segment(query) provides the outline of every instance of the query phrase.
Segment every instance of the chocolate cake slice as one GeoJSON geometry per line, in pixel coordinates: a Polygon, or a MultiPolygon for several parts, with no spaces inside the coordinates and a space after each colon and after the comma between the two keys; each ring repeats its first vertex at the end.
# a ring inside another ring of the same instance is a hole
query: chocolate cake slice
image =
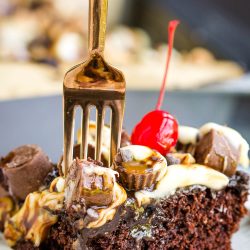
{"type": "MultiPolygon", "coordinates": [[[[247,212],[244,206],[248,193],[248,174],[238,171],[230,180],[229,184],[222,191],[214,191],[208,188],[201,186],[194,186],[178,190],[175,194],[166,199],[163,199],[157,203],[148,205],[138,208],[134,199],[130,197],[117,213],[117,217],[99,229],[87,229],[80,231],[75,227],[75,220],[67,213],[62,213],[59,217],[58,222],[52,227],[48,241],[44,244],[43,248],[49,247],[57,249],[164,249],[231,249],[231,237],[234,232],[238,230],[240,220],[247,212]],[[74,248],[74,245],[79,246],[79,248],[74,248]]],[[[21,243],[16,249],[24,249],[21,243]]]]}
{"type": "Polygon", "coordinates": [[[245,215],[247,211],[244,205],[248,195],[249,176],[246,172],[237,170],[235,165],[245,165],[248,151],[246,141],[241,137],[237,136],[237,142],[232,142],[232,137],[228,135],[228,129],[216,126],[203,127],[185,138],[179,137],[181,149],[176,148],[170,153],[165,156],[154,150],[145,146],[127,144],[121,147],[111,168],[91,159],[85,160],[76,158],[73,162],[66,177],[62,175],[53,178],[48,188],[28,194],[22,206],[5,224],[4,236],[11,247],[17,249],[128,249],[231,249],[231,238],[233,233],[238,230],[240,219],[245,215]],[[187,149],[193,147],[192,152],[187,149]]]}

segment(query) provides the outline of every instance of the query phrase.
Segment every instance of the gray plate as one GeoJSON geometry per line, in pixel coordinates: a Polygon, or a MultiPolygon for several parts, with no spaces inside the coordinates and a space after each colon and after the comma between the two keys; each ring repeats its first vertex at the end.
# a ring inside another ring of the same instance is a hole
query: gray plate
{"type": "MultiPolygon", "coordinates": [[[[24,144],[30,144],[32,143],[40,145],[53,161],[57,162],[62,152],[62,96],[53,96],[51,97],[37,98],[12,101],[0,102],[0,156],[5,154],[15,147],[24,144]]],[[[216,122],[222,124],[227,124],[242,133],[243,137],[250,141],[250,117],[249,113],[250,107],[250,97],[246,95],[229,93],[197,92],[172,92],[166,94],[166,96],[163,109],[167,110],[177,118],[180,124],[198,127],[207,122],[216,122]]],[[[130,132],[134,126],[142,117],[146,113],[153,109],[157,100],[158,92],[136,91],[128,91],[124,123],[125,128],[130,132]]],[[[76,121],[80,124],[79,114],[76,121]]]]}

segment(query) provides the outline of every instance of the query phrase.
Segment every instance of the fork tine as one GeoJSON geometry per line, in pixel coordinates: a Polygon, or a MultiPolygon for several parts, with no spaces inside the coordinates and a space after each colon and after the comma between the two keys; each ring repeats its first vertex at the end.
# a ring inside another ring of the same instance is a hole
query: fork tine
{"type": "Polygon", "coordinates": [[[82,127],[81,131],[82,137],[82,142],[80,148],[80,158],[83,159],[87,159],[88,149],[88,139],[89,121],[89,105],[85,103],[86,104],[81,105],[83,111],[82,114],[82,127]]]}
{"type": "Polygon", "coordinates": [[[100,104],[95,108],[97,108],[96,117],[97,124],[95,125],[97,126],[96,131],[96,142],[95,155],[95,159],[99,161],[101,160],[101,155],[102,137],[102,132],[104,124],[105,111],[104,107],[102,103],[98,103],[100,104]]]}
{"type": "Polygon", "coordinates": [[[120,140],[122,127],[124,108],[124,101],[120,100],[116,101],[114,101],[114,102],[111,106],[112,113],[111,116],[111,138],[110,155],[110,159],[109,164],[110,166],[113,162],[115,156],[119,147],[120,147],[120,140]]]}
{"type": "Polygon", "coordinates": [[[74,120],[75,112],[74,105],[71,104],[70,101],[65,98],[64,101],[64,167],[63,171],[65,176],[66,176],[70,165],[73,159],[73,150],[74,130],[74,120]]]}
{"type": "MultiPolygon", "coordinates": [[[[96,133],[95,158],[100,161],[101,155],[101,149],[104,121],[105,107],[110,106],[112,112],[111,117],[112,122],[111,129],[110,151],[109,164],[113,159],[120,144],[120,138],[122,125],[126,87],[124,76],[119,70],[109,65],[104,58],[104,50],[107,14],[107,6],[108,0],[90,0],[89,9],[89,55],[86,60],[70,69],[65,75],[63,83],[63,87],[64,99],[68,101],[71,105],[81,106],[83,111],[82,113],[81,128],[82,130],[80,150],[80,158],[87,159],[88,151],[89,117],[90,112],[89,107],[93,105],[97,107],[97,124],[96,133]]],[[[64,154],[67,168],[69,167],[73,152],[73,123],[74,113],[67,118],[64,114],[65,124],[69,123],[65,128],[64,154]]],[[[64,113],[68,112],[65,107],[64,113]]]]}

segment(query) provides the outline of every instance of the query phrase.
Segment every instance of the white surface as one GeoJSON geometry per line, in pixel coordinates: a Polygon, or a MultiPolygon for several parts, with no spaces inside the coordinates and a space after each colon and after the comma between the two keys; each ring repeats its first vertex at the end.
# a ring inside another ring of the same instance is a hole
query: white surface
{"type": "Polygon", "coordinates": [[[249,215],[242,220],[240,230],[235,234],[234,235],[232,241],[232,249],[237,250],[249,250],[250,248],[249,243],[250,245],[250,215],[248,214],[249,215]]]}

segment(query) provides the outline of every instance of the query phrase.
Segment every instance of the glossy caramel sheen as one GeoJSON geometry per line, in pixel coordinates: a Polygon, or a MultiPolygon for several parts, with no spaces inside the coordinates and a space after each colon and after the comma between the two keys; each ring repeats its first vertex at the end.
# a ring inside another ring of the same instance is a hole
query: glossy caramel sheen
{"type": "Polygon", "coordinates": [[[143,174],[148,173],[153,171],[153,165],[154,165],[153,161],[147,160],[149,161],[136,161],[122,162],[122,166],[125,168],[127,173],[136,174],[143,174]]]}

